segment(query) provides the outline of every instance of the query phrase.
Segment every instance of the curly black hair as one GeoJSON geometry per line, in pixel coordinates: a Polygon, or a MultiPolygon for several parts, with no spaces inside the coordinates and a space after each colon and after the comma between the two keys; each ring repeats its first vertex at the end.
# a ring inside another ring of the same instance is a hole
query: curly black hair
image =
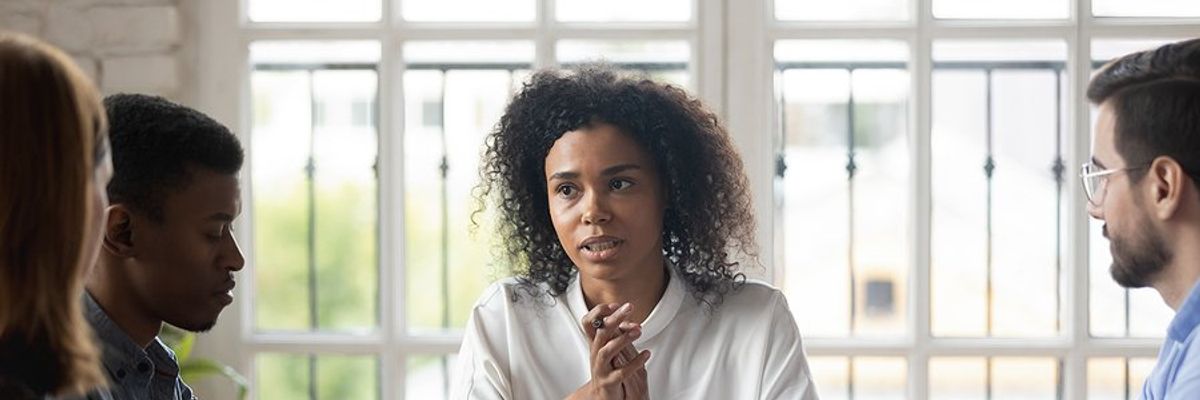
{"type": "Polygon", "coordinates": [[[565,133],[601,123],[611,124],[631,136],[652,155],[665,190],[667,206],[663,223],[663,252],[697,301],[716,307],[731,290],[736,290],[746,279],[740,268],[745,263],[757,264],[757,247],[754,241],[755,229],[747,178],[732,140],[714,113],[684,90],[605,65],[588,65],[570,70],[544,70],[536,72],[511,101],[493,132],[487,136],[480,172],[481,181],[474,194],[480,205],[476,215],[491,205],[496,211],[497,249],[525,294],[557,296],[566,290],[577,270],[558,240],[550,216],[544,170],[548,150],[565,133]]]}
{"type": "Polygon", "coordinates": [[[192,176],[191,168],[201,168],[222,174],[231,175],[239,172],[244,160],[244,151],[237,137],[221,124],[200,112],[160,97],[138,94],[116,94],[103,99],[108,118],[114,174],[106,190],[111,202],[126,204],[160,223],[163,217],[163,204],[167,194],[186,188],[192,176]]]}

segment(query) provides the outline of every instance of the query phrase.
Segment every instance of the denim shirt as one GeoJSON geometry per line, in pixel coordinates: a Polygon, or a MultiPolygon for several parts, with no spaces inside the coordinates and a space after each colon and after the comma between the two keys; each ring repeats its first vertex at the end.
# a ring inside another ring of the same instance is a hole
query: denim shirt
{"type": "Polygon", "coordinates": [[[89,293],[84,295],[86,317],[98,337],[103,354],[102,359],[103,368],[109,381],[108,393],[88,395],[89,398],[144,400],[170,399],[175,400],[191,400],[195,398],[191,390],[180,378],[180,369],[172,350],[163,344],[157,337],[144,349],[139,346],[119,327],[110,318],[89,293]]]}
{"type": "Polygon", "coordinates": [[[1167,337],[1160,351],[1157,364],[1143,386],[1141,399],[1152,400],[1176,399],[1183,400],[1200,399],[1200,338],[1197,337],[1200,330],[1196,329],[1200,322],[1200,292],[1198,283],[1191,290],[1170,324],[1167,337]]]}

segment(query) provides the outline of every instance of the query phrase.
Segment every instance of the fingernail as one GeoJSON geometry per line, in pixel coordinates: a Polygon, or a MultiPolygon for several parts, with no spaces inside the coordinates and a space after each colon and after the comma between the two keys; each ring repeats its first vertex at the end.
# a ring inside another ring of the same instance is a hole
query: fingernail
{"type": "Polygon", "coordinates": [[[631,303],[626,303],[620,308],[623,310],[627,310],[631,309],[632,306],[631,303]]]}

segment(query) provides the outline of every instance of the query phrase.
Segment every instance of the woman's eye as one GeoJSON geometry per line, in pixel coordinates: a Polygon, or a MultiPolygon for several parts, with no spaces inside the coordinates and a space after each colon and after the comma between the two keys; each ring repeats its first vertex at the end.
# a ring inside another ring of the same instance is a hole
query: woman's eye
{"type": "Polygon", "coordinates": [[[617,179],[610,182],[610,187],[615,190],[622,190],[627,188],[633,185],[633,183],[627,180],[621,179],[617,179]]]}
{"type": "Polygon", "coordinates": [[[557,191],[559,195],[566,197],[572,196],[576,191],[574,187],[567,185],[563,185],[558,187],[557,191]]]}

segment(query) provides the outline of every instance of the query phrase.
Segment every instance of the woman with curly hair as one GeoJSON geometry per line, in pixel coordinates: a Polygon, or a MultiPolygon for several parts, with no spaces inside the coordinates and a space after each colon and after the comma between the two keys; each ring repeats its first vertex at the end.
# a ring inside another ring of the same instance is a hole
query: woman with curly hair
{"type": "Polygon", "coordinates": [[[516,95],[487,141],[477,195],[484,209],[490,204],[496,212],[501,253],[514,276],[490,286],[476,303],[466,328],[453,399],[619,399],[623,398],[726,399],[816,398],[797,328],[781,292],[767,284],[745,278],[741,266],[755,263],[754,225],[746,175],[730,138],[713,113],[679,88],[625,75],[601,65],[570,71],[540,71],[516,95]]]}

